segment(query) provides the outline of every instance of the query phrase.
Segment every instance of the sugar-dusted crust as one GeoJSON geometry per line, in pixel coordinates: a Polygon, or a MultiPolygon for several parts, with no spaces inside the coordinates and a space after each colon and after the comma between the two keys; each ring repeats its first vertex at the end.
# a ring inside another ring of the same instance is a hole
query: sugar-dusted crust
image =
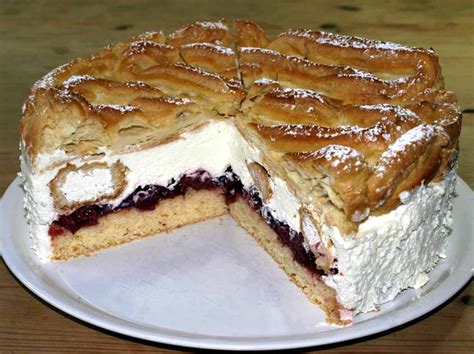
{"type": "Polygon", "coordinates": [[[65,229],[63,235],[56,237],[52,240],[52,258],[58,260],[81,256],[87,256],[97,251],[125,243],[161,232],[170,231],[182,226],[202,221],[226,214],[228,210],[225,199],[220,190],[189,190],[185,195],[161,201],[153,211],[140,211],[134,208],[126,209],[101,217],[97,225],[85,227],[78,230],[74,235],[65,229]]]}
{"type": "Polygon", "coordinates": [[[225,119],[233,116],[244,136],[261,150],[270,167],[268,173],[286,180],[293,191],[309,208],[318,222],[338,227],[343,234],[351,235],[369,215],[379,215],[395,209],[400,203],[398,195],[423,183],[442,180],[455,163],[461,124],[461,114],[455,94],[445,90],[437,54],[431,49],[413,48],[395,44],[310,30],[292,29],[272,37],[252,21],[234,20],[231,32],[225,20],[217,22],[196,22],[167,35],[160,32],[147,33],[107,47],[92,56],[75,60],[51,72],[35,84],[25,104],[20,131],[33,172],[50,168],[51,164],[38,162],[43,154],[63,151],[66,157],[57,164],[99,153],[105,148],[113,153],[146,148],[178,139],[182,133],[197,128],[210,119],[225,119]]]}
{"type": "Polygon", "coordinates": [[[243,198],[239,198],[229,206],[230,213],[240,226],[246,230],[257,242],[278,264],[283,271],[287,274],[291,281],[299,287],[311,302],[319,305],[326,314],[328,322],[340,325],[346,325],[352,323],[348,318],[351,312],[338,303],[334,289],[328,287],[320,277],[312,273],[298,263],[294,261],[293,255],[290,249],[278,240],[278,236],[248,204],[243,198]]]}

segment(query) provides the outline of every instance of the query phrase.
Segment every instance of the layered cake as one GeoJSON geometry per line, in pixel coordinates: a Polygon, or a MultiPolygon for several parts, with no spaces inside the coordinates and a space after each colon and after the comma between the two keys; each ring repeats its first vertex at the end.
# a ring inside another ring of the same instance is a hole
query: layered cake
{"type": "Polygon", "coordinates": [[[422,286],[428,279],[427,273],[445,253],[450,224],[461,117],[454,93],[445,90],[438,57],[433,50],[407,47],[401,45],[310,30],[292,29],[271,38],[253,21],[235,20],[230,27],[224,19],[218,22],[196,22],[165,36],[162,32],[147,33],[107,47],[91,57],[77,59],[50,72],[34,85],[24,105],[21,127],[21,170],[32,245],[41,261],[64,260],[229,213],[279,265],[311,301],[320,305],[330,322],[350,325],[353,315],[378,309],[379,305],[391,300],[403,289],[422,286]]]}

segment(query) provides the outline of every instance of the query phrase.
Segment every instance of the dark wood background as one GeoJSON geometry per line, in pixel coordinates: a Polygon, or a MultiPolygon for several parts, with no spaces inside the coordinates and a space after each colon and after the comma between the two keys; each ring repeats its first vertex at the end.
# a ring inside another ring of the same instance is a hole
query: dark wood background
{"type": "MultiPolygon", "coordinates": [[[[289,1],[131,1],[11,1],[1,0],[0,5],[0,196],[19,170],[18,155],[18,123],[21,113],[21,105],[31,85],[49,70],[70,60],[96,51],[105,45],[145,31],[156,30],[171,31],[194,20],[217,20],[222,17],[254,19],[272,35],[289,27],[320,28],[329,31],[398,42],[413,46],[433,47],[438,51],[447,87],[457,93],[464,113],[459,174],[472,188],[474,184],[474,49],[473,44],[474,4],[473,0],[459,1],[289,1]]],[[[78,321],[44,303],[23,287],[0,260],[0,352],[55,352],[78,351],[100,352],[117,351],[142,351],[173,352],[187,349],[144,342],[110,333],[78,321]]],[[[474,321],[473,286],[470,285],[439,309],[421,319],[397,329],[372,337],[328,347],[307,349],[347,352],[474,352],[474,321]]]]}

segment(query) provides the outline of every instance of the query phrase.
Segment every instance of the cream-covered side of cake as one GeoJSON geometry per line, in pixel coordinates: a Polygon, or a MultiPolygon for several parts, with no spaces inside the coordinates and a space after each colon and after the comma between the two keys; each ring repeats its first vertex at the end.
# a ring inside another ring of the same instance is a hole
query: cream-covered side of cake
{"type": "Polygon", "coordinates": [[[376,310],[378,306],[391,300],[402,290],[409,288],[419,288],[429,280],[428,273],[436,264],[439,258],[444,258],[449,235],[451,231],[453,195],[456,181],[456,174],[452,171],[443,182],[422,186],[411,192],[405,192],[400,196],[403,204],[388,214],[369,218],[359,226],[359,232],[353,237],[345,238],[340,235],[337,229],[326,227],[322,231],[328,234],[333,244],[337,261],[338,274],[328,275],[325,279],[326,283],[336,289],[339,301],[347,307],[362,312],[376,310]]]}

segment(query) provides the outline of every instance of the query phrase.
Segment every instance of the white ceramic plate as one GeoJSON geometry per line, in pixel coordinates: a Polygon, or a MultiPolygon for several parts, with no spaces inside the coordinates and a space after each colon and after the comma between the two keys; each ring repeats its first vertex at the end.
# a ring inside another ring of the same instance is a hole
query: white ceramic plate
{"type": "Polygon", "coordinates": [[[393,301],[383,306],[379,312],[356,316],[353,326],[344,328],[326,325],[322,311],[310,303],[296,286],[291,283],[268,255],[227,216],[179,229],[172,233],[137,241],[84,258],[70,261],[41,264],[30,249],[22,203],[22,192],[17,178],[7,189],[0,206],[0,232],[5,262],[20,281],[38,296],[59,309],[82,320],[115,332],[152,341],[199,348],[250,350],[296,348],[333,343],[361,337],[390,329],[421,316],[443,303],[458,291],[470,278],[472,273],[473,193],[460,178],[455,205],[453,233],[449,245],[447,259],[441,261],[431,274],[429,283],[420,290],[406,290],[393,301]]]}

